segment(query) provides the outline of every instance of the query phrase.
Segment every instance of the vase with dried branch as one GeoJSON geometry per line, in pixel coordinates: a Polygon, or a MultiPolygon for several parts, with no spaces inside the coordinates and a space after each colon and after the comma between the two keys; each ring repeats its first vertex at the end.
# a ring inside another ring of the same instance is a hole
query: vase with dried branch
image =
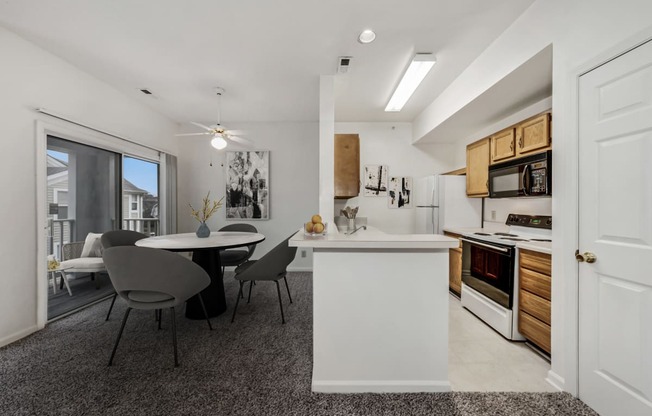
{"type": "Polygon", "coordinates": [[[197,237],[202,238],[207,238],[210,234],[210,230],[206,224],[206,222],[218,209],[222,207],[223,196],[219,201],[210,199],[210,190],[202,201],[202,206],[200,210],[195,210],[191,204],[189,204],[190,209],[192,217],[199,221],[200,225],[196,232],[197,237]]]}

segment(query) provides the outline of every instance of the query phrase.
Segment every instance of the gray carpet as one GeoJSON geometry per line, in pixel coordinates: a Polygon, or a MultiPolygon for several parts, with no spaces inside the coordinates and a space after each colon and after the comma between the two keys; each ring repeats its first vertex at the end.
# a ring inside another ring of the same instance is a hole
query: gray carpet
{"type": "Polygon", "coordinates": [[[158,332],[152,312],[132,311],[112,368],[106,366],[126,305],[118,299],[110,321],[103,321],[110,302],[103,302],[49,325],[46,329],[0,350],[0,415],[350,415],[596,415],[593,411],[570,395],[561,393],[455,393],[433,394],[367,394],[345,395],[311,393],[311,329],[312,283],[310,273],[291,273],[288,278],[295,303],[288,306],[285,292],[287,325],[281,325],[275,286],[270,282],[262,282],[255,286],[251,304],[241,303],[235,323],[229,323],[238,284],[227,275],[225,282],[230,307],[225,314],[212,320],[215,330],[209,331],[205,321],[189,321],[177,310],[177,317],[181,366],[174,369],[168,313],[164,313],[164,329],[158,332]]]}

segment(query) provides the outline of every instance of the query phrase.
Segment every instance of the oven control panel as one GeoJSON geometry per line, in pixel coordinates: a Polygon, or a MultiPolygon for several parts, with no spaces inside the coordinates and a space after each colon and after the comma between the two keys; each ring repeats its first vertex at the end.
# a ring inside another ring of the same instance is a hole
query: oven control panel
{"type": "Polygon", "coordinates": [[[509,214],[506,223],[508,225],[527,227],[533,228],[552,229],[552,217],[550,216],[522,215],[524,214],[509,214]]]}

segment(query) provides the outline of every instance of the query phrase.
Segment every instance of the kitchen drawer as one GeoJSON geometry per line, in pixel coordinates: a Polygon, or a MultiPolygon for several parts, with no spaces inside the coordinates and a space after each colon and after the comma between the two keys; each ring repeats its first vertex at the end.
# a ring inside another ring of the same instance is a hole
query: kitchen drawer
{"type": "Polygon", "coordinates": [[[551,277],[548,275],[542,274],[526,268],[522,267],[519,270],[520,288],[527,291],[551,301],[551,277]]]}
{"type": "Polygon", "coordinates": [[[551,320],[551,305],[550,301],[526,291],[522,290],[519,293],[519,307],[520,309],[537,318],[550,326],[551,320]]]}
{"type": "Polygon", "coordinates": [[[521,334],[548,353],[551,353],[551,327],[532,316],[520,310],[519,315],[518,329],[521,334]]]}
{"type": "Polygon", "coordinates": [[[521,267],[536,271],[543,274],[551,275],[551,255],[528,250],[520,249],[520,265],[521,267]]]}

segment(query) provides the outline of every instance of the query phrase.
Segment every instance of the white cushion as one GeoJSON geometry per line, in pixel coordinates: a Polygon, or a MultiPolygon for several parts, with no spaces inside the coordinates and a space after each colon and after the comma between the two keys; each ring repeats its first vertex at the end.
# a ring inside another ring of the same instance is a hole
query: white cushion
{"type": "Polygon", "coordinates": [[[102,247],[100,239],[102,235],[101,233],[88,233],[88,234],[85,240],[81,255],[82,258],[89,257],[102,257],[102,247]]]}
{"type": "Polygon", "coordinates": [[[80,258],[68,260],[61,262],[60,267],[62,269],[67,269],[66,272],[99,272],[105,270],[105,266],[101,257],[82,257],[80,258]]]}

